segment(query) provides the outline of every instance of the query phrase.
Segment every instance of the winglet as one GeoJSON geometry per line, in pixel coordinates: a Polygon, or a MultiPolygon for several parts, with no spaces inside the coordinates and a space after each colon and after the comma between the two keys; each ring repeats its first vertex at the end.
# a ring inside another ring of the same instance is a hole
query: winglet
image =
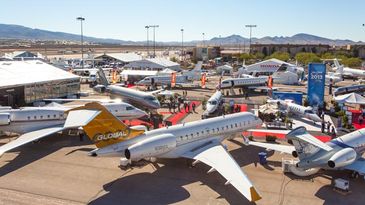
{"type": "Polygon", "coordinates": [[[251,187],[250,188],[251,202],[254,202],[260,200],[262,198],[258,193],[254,187],[253,186],[251,187]]]}

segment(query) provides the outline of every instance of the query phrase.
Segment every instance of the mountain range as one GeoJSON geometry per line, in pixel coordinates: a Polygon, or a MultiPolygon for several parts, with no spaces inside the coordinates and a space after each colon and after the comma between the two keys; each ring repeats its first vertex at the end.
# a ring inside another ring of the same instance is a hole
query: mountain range
{"type": "MultiPolygon", "coordinates": [[[[12,39],[27,40],[56,41],[54,40],[63,41],[67,41],[78,42],[80,39],[80,35],[61,32],[57,32],[31,28],[18,25],[0,24],[0,39],[12,39]]],[[[342,46],[352,44],[362,44],[362,42],[356,42],[347,39],[343,40],[339,39],[330,39],[313,35],[303,33],[299,33],[290,37],[276,36],[272,37],[254,38],[251,39],[252,43],[263,44],[322,44],[342,46]]],[[[211,45],[227,45],[248,44],[249,39],[238,35],[232,35],[225,37],[215,37],[209,40],[206,40],[204,43],[211,45]]],[[[146,41],[126,41],[117,39],[103,38],[98,38],[85,36],[84,40],[88,42],[103,44],[139,45],[144,45],[146,41]]],[[[170,45],[180,45],[182,42],[157,42],[157,44],[170,45]]],[[[196,45],[203,42],[200,41],[192,41],[183,43],[186,45],[196,45]]]]}

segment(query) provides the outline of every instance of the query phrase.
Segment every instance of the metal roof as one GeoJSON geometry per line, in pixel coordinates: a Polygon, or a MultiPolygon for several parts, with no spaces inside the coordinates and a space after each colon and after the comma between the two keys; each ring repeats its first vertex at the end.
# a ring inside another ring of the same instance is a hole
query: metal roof
{"type": "Polygon", "coordinates": [[[97,56],[94,58],[100,58],[104,56],[105,56],[116,59],[122,62],[128,63],[134,61],[142,60],[142,56],[139,55],[135,53],[106,53],[97,56]]]}
{"type": "Polygon", "coordinates": [[[0,87],[8,87],[12,86],[29,84],[39,82],[45,82],[57,80],[70,79],[79,79],[80,77],[58,68],[38,60],[31,60],[27,61],[0,61],[0,87]]]}

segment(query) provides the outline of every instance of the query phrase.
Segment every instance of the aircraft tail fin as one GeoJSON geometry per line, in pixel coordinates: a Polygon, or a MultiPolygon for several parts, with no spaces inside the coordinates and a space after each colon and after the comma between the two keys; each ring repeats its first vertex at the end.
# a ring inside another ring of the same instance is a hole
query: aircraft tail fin
{"type": "Polygon", "coordinates": [[[100,148],[131,139],[144,133],[144,130],[141,130],[130,128],[122,122],[112,114],[103,106],[96,102],[91,102],[93,103],[88,103],[83,106],[71,110],[69,111],[82,110],[95,110],[99,111],[97,115],[92,118],[91,120],[86,123],[82,127],[86,134],[97,147],[100,148]]]}
{"type": "Polygon", "coordinates": [[[104,72],[102,68],[99,68],[98,72],[99,78],[101,82],[102,85],[107,86],[111,84],[109,83],[107,78],[106,77],[104,72]]]}
{"type": "Polygon", "coordinates": [[[289,143],[294,145],[295,149],[295,154],[292,155],[298,155],[294,157],[299,157],[300,160],[307,158],[313,155],[319,151],[321,149],[328,151],[331,151],[332,149],[331,147],[319,140],[307,132],[306,128],[302,126],[293,130],[286,135],[286,139],[287,138],[289,143]]]}
{"type": "Polygon", "coordinates": [[[343,65],[340,65],[340,64],[337,58],[335,58],[334,61],[335,66],[337,70],[336,69],[336,73],[342,74],[341,75],[342,77],[343,71],[343,65]]]}
{"type": "Polygon", "coordinates": [[[202,61],[198,61],[194,68],[192,69],[195,71],[201,71],[203,61],[202,63],[202,61]]]}

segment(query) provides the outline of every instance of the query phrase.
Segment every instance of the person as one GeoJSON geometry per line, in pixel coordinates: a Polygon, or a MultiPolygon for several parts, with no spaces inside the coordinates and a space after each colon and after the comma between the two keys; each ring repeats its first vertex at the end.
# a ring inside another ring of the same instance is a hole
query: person
{"type": "Polygon", "coordinates": [[[188,106],[187,101],[184,101],[184,108],[185,112],[187,112],[188,106]]]}
{"type": "Polygon", "coordinates": [[[173,113],[175,113],[176,105],[175,101],[174,100],[170,103],[172,104],[173,113]]]}
{"type": "Polygon", "coordinates": [[[334,125],[333,127],[332,125],[331,134],[332,139],[336,138],[336,133],[334,125]]]}
{"type": "Polygon", "coordinates": [[[330,131],[331,125],[330,121],[328,121],[327,124],[327,133],[330,133],[331,129],[330,131]]]}
{"type": "Polygon", "coordinates": [[[170,113],[171,111],[171,103],[172,102],[168,103],[168,107],[170,113]]]}
{"type": "Polygon", "coordinates": [[[181,112],[180,105],[181,107],[181,103],[180,99],[178,99],[177,104],[178,112],[181,112]]]}
{"type": "Polygon", "coordinates": [[[83,141],[83,138],[84,134],[81,130],[79,133],[79,137],[80,141],[83,141]]]}
{"type": "Polygon", "coordinates": [[[192,109],[195,114],[196,112],[195,110],[196,106],[194,102],[192,102],[192,103],[192,109]]]}
{"type": "Polygon", "coordinates": [[[321,132],[324,133],[325,127],[325,123],[323,119],[322,118],[321,125],[321,132]]]}
{"type": "Polygon", "coordinates": [[[359,124],[362,125],[363,121],[363,116],[361,114],[358,119],[359,124]]]}
{"type": "Polygon", "coordinates": [[[189,100],[187,103],[187,110],[188,108],[187,112],[190,113],[191,106],[191,102],[189,100]]]}

